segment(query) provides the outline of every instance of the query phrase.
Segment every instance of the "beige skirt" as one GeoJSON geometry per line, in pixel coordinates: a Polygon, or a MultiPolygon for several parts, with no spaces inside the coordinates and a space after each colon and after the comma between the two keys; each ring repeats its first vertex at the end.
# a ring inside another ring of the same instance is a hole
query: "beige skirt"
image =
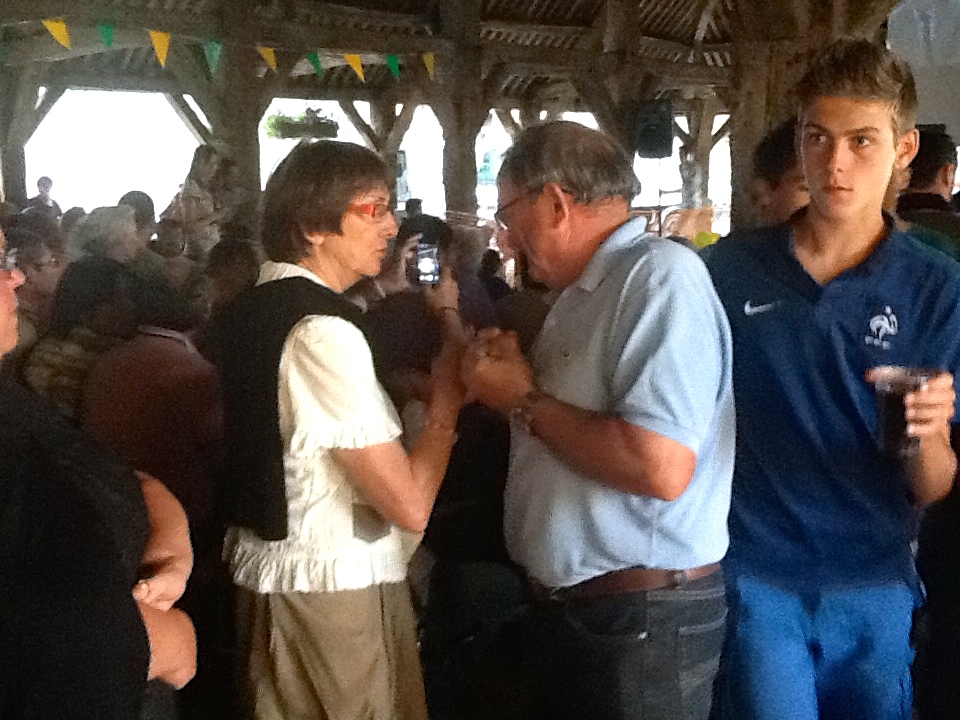
{"type": "Polygon", "coordinates": [[[377,585],[360,590],[323,593],[258,594],[237,587],[238,649],[248,717],[263,720],[422,720],[428,719],[417,642],[415,620],[406,583],[377,585]]]}

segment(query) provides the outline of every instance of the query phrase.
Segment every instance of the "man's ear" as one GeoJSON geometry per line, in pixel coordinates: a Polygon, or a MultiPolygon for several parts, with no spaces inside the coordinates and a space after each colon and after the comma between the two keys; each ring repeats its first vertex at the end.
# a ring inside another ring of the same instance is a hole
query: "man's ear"
{"type": "Polygon", "coordinates": [[[914,128],[903,135],[897,143],[896,152],[896,167],[901,170],[905,170],[914,159],[919,149],[919,132],[914,128]]]}
{"type": "Polygon", "coordinates": [[[543,193],[551,209],[552,221],[552,225],[556,227],[568,221],[569,221],[575,201],[572,194],[564,189],[556,182],[551,182],[544,185],[543,193]]]}
{"type": "Polygon", "coordinates": [[[948,196],[952,196],[954,189],[956,178],[957,164],[948,164],[939,171],[937,179],[938,184],[943,192],[948,196]]]}

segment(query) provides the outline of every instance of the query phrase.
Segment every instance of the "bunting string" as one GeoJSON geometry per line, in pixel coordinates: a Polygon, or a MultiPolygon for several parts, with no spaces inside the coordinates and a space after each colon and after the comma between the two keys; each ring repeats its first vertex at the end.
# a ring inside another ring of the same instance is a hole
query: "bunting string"
{"type": "MultiPolygon", "coordinates": [[[[170,49],[171,33],[154,29],[147,29],[158,63],[165,69],[170,49]]],[[[65,48],[72,48],[68,24],[64,18],[46,18],[42,23],[52,37],[65,48]]],[[[203,41],[203,52],[211,75],[216,73],[219,64],[223,46],[222,42],[211,38],[203,41]]],[[[362,82],[366,82],[364,66],[360,54],[346,53],[342,57],[362,82]]],[[[99,33],[105,47],[109,48],[114,45],[116,36],[116,25],[111,22],[104,22],[99,25],[99,33]]],[[[256,46],[257,51],[272,71],[277,73],[277,60],[275,48],[267,46],[256,46]]],[[[399,80],[401,73],[401,63],[399,54],[388,54],[385,58],[387,67],[395,78],[399,80]]],[[[319,51],[310,51],[305,55],[317,75],[322,77],[324,70],[319,51]]],[[[435,53],[422,53],[422,60],[431,79],[435,77],[435,53]]]]}

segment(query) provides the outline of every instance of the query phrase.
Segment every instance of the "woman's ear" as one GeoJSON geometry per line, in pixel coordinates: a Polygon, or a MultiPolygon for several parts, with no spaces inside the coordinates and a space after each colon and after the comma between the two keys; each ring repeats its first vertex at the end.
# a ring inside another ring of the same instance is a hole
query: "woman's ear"
{"type": "Polygon", "coordinates": [[[315,231],[308,231],[301,226],[300,229],[305,239],[314,247],[318,247],[322,245],[326,234],[315,231]]]}

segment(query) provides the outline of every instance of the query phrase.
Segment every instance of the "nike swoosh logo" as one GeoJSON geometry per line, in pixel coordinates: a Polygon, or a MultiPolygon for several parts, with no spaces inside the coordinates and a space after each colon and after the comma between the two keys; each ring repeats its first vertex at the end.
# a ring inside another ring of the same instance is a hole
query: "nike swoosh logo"
{"type": "Polygon", "coordinates": [[[747,300],[744,305],[744,315],[751,316],[766,312],[774,308],[779,303],[774,302],[755,305],[749,300],[747,300]]]}

